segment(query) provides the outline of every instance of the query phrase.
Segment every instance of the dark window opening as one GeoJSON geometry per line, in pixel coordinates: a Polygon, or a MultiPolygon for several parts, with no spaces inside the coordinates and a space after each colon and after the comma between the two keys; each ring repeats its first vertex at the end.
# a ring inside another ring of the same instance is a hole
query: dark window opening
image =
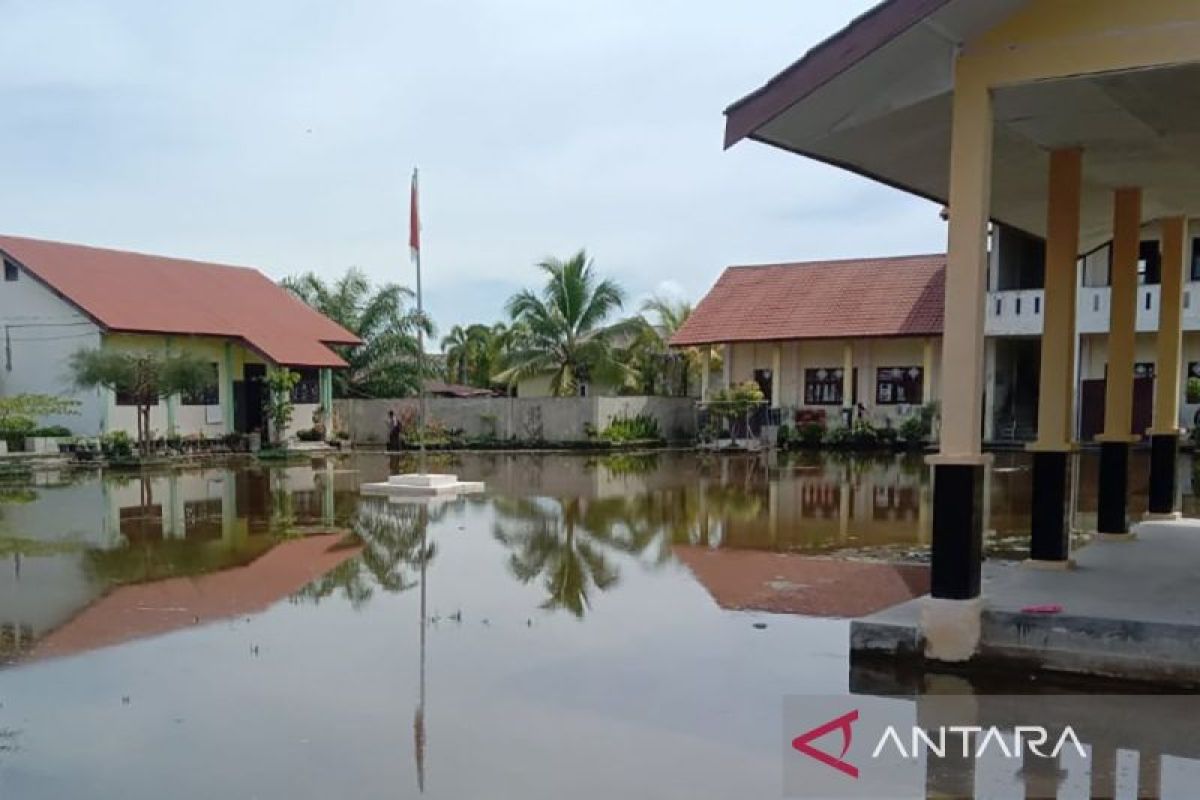
{"type": "Polygon", "coordinates": [[[1200,237],[1192,239],[1191,267],[1190,272],[1190,279],[1193,281],[1200,281],[1200,237]]]}
{"type": "Polygon", "coordinates": [[[293,403],[302,404],[319,404],[320,391],[319,380],[319,371],[314,368],[293,369],[302,377],[293,388],[291,396],[293,403]]]}
{"type": "Polygon", "coordinates": [[[920,404],[923,402],[923,368],[914,366],[905,367],[886,367],[877,369],[876,398],[876,405],[920,404]]]}
{"type": "MultiPolygon", "coordinates": [[[[122,390],[115,390],[115,405],[120,406],[135,406],[139,405],[136,399],[131,392],[122,390]]],[[[158,406],[158,399],[156,398],[149,405],[154,406],[158,406]]]]}
{"type": "MultiPolygon", "coordinates": [[[[838,368],[817,368],[805,370],[805,383],[804,400],[806,405],[816,405],[839,406],[843,404],[844,369],[838,368]]],[[[857,368],[851,376],[852,388],[852,403],[857,403],[857,368]]]]}
{"type": "Polygon", "coordinates": [[[181,395],[181,404],[187,406],[214,406],[220,404],[219,391],[219,365],[215,362],[210,362],[211,379],[209,384],[199,390],[181,395]]]}
{"type": "Polygon", "coordinates": [[[19,272],[17,265],[11,261],[4,259],[4,279],[8,282],[13,282],[18,280],[19,272]]]}
{"type": "Polygon", "coordinates": [[[753,379],[767,402],[770,403],[773,396],[773,371],[770,369],[755,369],[753,373],[753,379]]]}
{"type": "Polygon", "coordinates": [[[1155,285],[1161,283],[1161,252],[1157,241],[1142,241],[1139,246],[1139,256],[1138,271],[1140,284],[1155,285]]]}
{"type": "Polygon", "coordinates": [[[1045,241],[1005,226],[998,226],[999,260],[999,269],[997,277],[997,287],[998,291],[1038,289],[1044,287],[1045,251],[1045,241]]]}

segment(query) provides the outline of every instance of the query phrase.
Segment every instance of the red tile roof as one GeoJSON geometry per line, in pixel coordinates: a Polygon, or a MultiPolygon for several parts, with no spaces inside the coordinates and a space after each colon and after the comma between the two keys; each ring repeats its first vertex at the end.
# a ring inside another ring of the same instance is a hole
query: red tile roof
{"type": "Polygon", "coordinates": [[[309,307],[255,269],[0,235],[0,250],[110,331],[236,337],[277,364],[291,366],[338,367],[346,364],[327,344],[360,344],[358,337],[309,307]]]}
{"type": "Polygon", "coordinates": [[[941,335],[943,325],[945,255],[921,255],[903,257],[728,267],[670,342],[672,346],[690,346],[710,343],[941,335]]]}
{"type": "Polygon", "coordinates": [[[929,590],[929,566],[919,565],[847,561],[789,553],[729,550],[694,546],[673,546],[672,551],[690,570],[721,608],[732,610],[752,610],[826,617],[849,618],[864,616],[926,594],[929,590]]]}
{"type": "Polygon", "coordinates": [[[248,565],[206,575],[174,578],[148,583],[117,587],[40,641],[31,653],[31,659],[56,658],[119,644],[137,639],[154,637],[203,623],[260,613],[312,583],[361,551],[361,547],[343,547],[340,533],[310,536],[281,543],[248,565]]]}

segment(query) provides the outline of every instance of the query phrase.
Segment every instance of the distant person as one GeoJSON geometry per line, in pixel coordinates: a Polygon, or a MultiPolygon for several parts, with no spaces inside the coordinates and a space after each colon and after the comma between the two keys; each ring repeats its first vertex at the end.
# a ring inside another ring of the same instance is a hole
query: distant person
{"type": "Polygon", "coordinates": [[[391,451],[396,451],[400,450],[400,423],[393,409],[389,409],[387,413],[387,449],[391,451]]]}

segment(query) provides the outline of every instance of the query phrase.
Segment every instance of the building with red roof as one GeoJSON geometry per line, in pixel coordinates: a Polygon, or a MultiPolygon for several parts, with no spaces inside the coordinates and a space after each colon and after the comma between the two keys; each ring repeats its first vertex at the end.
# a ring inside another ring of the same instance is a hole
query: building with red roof
{"type": "MultiPolygon", "coordinates": [[[[705,358],[717,347],[723,352],[723,386],[756,381],[773,408],[804,411],[837,419],[842,410],[862,405],[873,422],[897,421],[937,397],[937,376],[944,311],[945,255],[910,256],[728,267],[670,342],[673,347],[698,347],[705,358]]],[[[701,369],[705,397],[714,390],[708,369],[701,369]]]]}
{"type": "Polygon", "coordinates": [[[293,428],[310,427],[314,411],[333,408],[331,370],[347,366],[332,346],[359,345],[359,338],[311,308],[255,269],[11,236],[0,236],[5,281],[0,292],[0,323],[4,325],[5,369],[0,375],[0,389],[5,395],[27,392],[74,396],[81,402],[80,414],[53,420],[83,434],[136,429],[136,409],[108,390],[78,391],[66,367],[71,354],[81,349],[103,348],[162,353],[189,351],[211,362],[215,381],[212,389],[194,396],[169,398],[151,411],[151,428],[160,435],[217,434],[263,430],[261,379],[270,366],[290,367],[302,376],[294,392],[293,428]]]}

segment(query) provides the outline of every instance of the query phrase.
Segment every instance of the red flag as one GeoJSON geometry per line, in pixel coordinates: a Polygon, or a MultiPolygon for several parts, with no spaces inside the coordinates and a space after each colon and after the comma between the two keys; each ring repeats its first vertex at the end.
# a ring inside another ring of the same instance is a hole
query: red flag
{"type": "Polygon", "coordinates": [[[419,259],[420,251],[420,221],[418,195],[418,170],[414,168],[412,179],[410,197],[410,237],[409,242],[411,255],[414,260],[419,259]]]}

